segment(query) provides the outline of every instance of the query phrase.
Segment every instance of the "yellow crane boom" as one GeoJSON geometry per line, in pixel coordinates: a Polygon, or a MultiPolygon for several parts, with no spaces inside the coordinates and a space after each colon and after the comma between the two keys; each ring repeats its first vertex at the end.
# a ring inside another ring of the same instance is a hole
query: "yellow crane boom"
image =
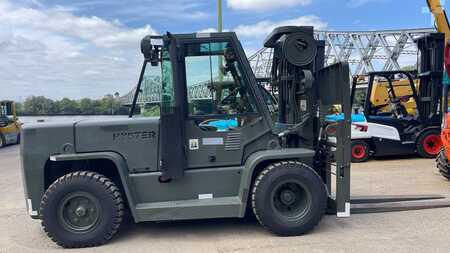
{"type": "Polygon", "coordinates": [[[427,0],[427,3],[429,8],[435,19],[435,22],[438,32],[443,33],[445,34],[445,38],[446,42],[448,42],[450,38],[450,27],[448,19],[445,11],[441,4],[441,0],[427,0]]]}

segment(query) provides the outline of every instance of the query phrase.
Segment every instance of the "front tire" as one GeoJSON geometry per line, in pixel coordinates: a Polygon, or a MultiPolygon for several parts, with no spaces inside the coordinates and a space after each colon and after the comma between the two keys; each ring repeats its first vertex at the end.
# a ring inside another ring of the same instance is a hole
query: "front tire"
{"type": "Polygon", "coordinates": [[[105,243],[111,239],[118,230],[122,222],[124,211],[124,204],[119,189],[111,180],[100,174],[86,171],[80,171],[71,173],[59,178],[48,188],[43,197],[41,203],[40,212],[42,216],[42,226],[44,230],[51,239],[59,245],[65,248],[76,248],[97,246],[105,243]]]}
{"type": "Polygon", "coordinates": [[[440,138],[440,132],[437,130],[429,130],[422,134],[421,134],[417,140],[417,152],[421,157],[426,158],[434,158],[438,155],[440,150],[442,147],[442,142],[440,138]]]}
{"type": "Polygon", "coordinates": [[[306,233],[314,228],[321,219],[326,210],[327,202],[327,192],[320,176],[312,169],[306,165],[295,161],[285,161],[272,164],[260,173],[255,182],[252,191],[252,205],[253,211],[260,224],[275,234],[283,236],[294,236],[306,233]]]}

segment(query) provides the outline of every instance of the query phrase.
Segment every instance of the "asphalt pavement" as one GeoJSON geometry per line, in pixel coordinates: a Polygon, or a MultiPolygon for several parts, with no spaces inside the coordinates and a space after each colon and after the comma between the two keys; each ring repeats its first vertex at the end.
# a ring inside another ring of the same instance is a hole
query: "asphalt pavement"
{"type": "MultiPolygon", "coordinates": [[[[227,219],[155,223],[151,222],[138,224],[126,223],[113,240],[107,244],[96,248],[65,250],[54,244],[41,229],[40,221],[29,218],[26,211],[19,160],[19,146],[10,146],[0,150],[0,253],[19,252],[103,252],[113,253],[118,252],[206,252],[210,253],[217,252],[329,252],[450,252],[450,208],[388,213],[366,214],[355,214],[348,218],[337,218],[331,215],[325,217],[317,227],[309,234],[297,237],[280,237],[270,234],[255,222],[238,219],[227,219]]],[[[450,196],[450,183],[439,175],[433,159],[421,159],[413,157],[380,159],[361,164],[352,164],[352,195],[439,194],[450,196]]]]}

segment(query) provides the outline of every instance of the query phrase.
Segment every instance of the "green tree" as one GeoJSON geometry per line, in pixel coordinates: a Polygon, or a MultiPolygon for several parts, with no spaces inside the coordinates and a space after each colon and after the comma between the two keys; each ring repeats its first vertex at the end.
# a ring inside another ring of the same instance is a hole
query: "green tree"
{"type": "Polygon", "coordinates": [[[155,117],[160,116],[160,107],[158,106],[144,106],[144,108],[141,108],[141,114],[146,117],[155,117]]]}
{"type": "Polygon", "coordinates": [[[415,65],[409,65],[402,67],[401,70],[406,71],[412,71],[417,70],[417,66],[415,65]]]}
{"type": "Polygon", "coordinates": [[[106,95],[101,99],[94,100],[89,98],[84,98],[80,100],[72,100],[68,98],[64,98],[58,101],[51,100],[42,96],[33,96],[29,97],[22,103],[17,103],[17,110],[19,114],[37,115],[50,114],[65,114],[104,115],[124,115],[128,114],[129,108],[122,106],[119,101],[119,95],[117,92],[113,95],[106,95]]]}
{"type": "Polygon", "coordinates": [[[110,114],[110,115],[114,114],[115,104],[115,99],[113,95],[107,94],[109,95],[105,95],[101,100],[101,107],[103,114],[110,114]]]}
{"type": "Polygon", "coordinates": [[[87,98],[84,98],[79,101],[79,105],[80,113],[83,114],[96,114],[96,113],[93,101],[91,99],[87,98]]]}
{"type": "Polygon", "coordinates": [[[43,96],[31,96],[26,99],[23,106],[23,112],[27,114],[32,114],[36,115],[43,114],[50,114],[55,112],[55,105],[53,100],[46,98],[43,96]]]}
{"type": "Polygon", "coordinates": [[[16,107],[16,112],[18,115],[22,115],[23,113],[23,103],[19,102],[17,102],[15,103],[16,107]]]}
{"type": "Polygon", "coordinates": [[[70,98],[63,98],[62,100],[58,101],[58,104],[59,114],[79,114],[80,112],[79,106],[77,102],[77,101],[69,99],[70,98]]]}

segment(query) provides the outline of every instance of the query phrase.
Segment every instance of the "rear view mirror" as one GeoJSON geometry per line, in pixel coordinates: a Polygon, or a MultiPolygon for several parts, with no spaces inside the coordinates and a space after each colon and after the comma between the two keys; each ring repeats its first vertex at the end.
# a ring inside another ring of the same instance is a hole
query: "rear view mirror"
{"type": "Polygon", "coordinates": [[[151,40],[150,36],[147,36],[143,38],[141,42],[141,51],[145,58],[148,59],[151,57],[152,53],[152,47],[151,40]]]}
{"type": "Polygon", "coordinates": [[[149,36],[151,35],[144,37],[141,42],[141,51],[144,56],[145,59],[150,62],[152,66],[156,66],[159,64],[160,60],[160,51],[161,45],[153,45],[152,41],[159,39],[160,41],[161,37],[157,36],[149,36]]]}
{"type": "Polygon", "coordinates": [[[236,61],[236,57],[232,48],[226,48],[224,51],[224,56],[226,61],[230,63],[232,63],[236,61]]]}

